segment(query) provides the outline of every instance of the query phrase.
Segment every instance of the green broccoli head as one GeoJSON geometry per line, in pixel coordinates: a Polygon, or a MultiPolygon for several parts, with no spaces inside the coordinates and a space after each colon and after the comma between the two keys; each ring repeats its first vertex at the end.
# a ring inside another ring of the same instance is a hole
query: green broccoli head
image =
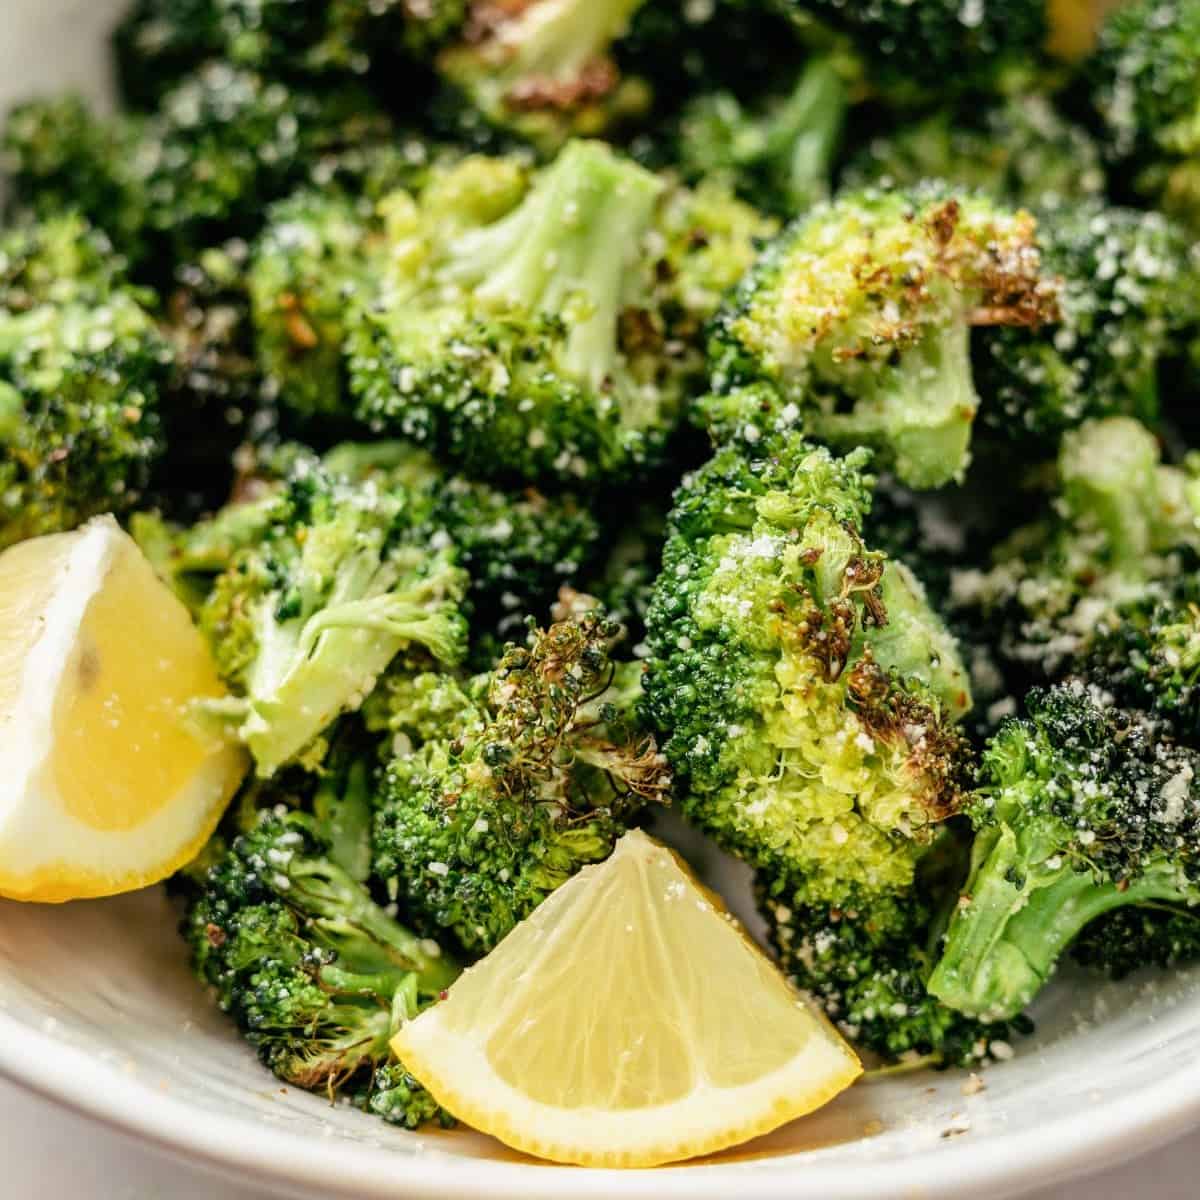
{"type": "MultiPolygon", "coordinates": [[[[1139,645],[1138,627],[1152,622],[1158,601],[1169,598],[1181,574],[1195,570],[1200,492],[1190,471],[1162,464],[1157,440],[1150,431],[1129,417],[1091,421],[1063,436],[1058,463],[1058,494],[1051,512],[1011,533],[993,552],[991,565],[985,570],[963,568],[952,575],[951,601],[956,613],[990,640],[1020,690],[1030,682],[1050,682],[1072,672],[1098,670],[1097,682],[1115,682],[1126,670],[1110,668],[1122,638],[1130,652],[1139,645]],[[1100,657],[1087,667],[1094,644],[1100,657]]],[[[1180,598],[1172,624],[1186,623],[1186,600],[1180,598]]],[[[1129,662],[1130,702],[1139,703],[1134,686],[1135,663],[1129,662]]],[[[1183,631],[1162,634],[1172,640],[1183,631]]]]}
{"type": "Polygon", "coordinates": [[[378,432],[396,433],[436,448],[477,476],[577,481],[632,473],[655,461],[678,421],[688,388],[700,368],[699,333],[718,296],[752,258],[756,219],[739,201],[668,191],[665,182],[597,142],[573,142],[548,166],[530,176],[514,159],[471,157],[445,171],[435,171],[418,197],[401,192],[385,200],[388,271],[381,289],[351,320],[346,349],[359,418],[378,432]]]}
{"type": "Polygon", "coordinates": [[[979,786],[966,807],[976,832],[970,872],[948,927],[941,957],[929,980],[930,993],[968,1015],[1003,1019],[1024,1009],[1050,976],[1060,955],[1090,921],[1113,909],[1150,902],[1193,904],[1200,902],[1200,790],[1197,752],[1172,743],[1152,720],[1134,711],[1114,708],[1106,695],[1073,680],[1048,690],[1035,689],[1026,700],[1026,716],[1004,724],[983,753],[979,786]]]}
{"type": "Polygon", "coordinates": [[[369,1107],[386,1106],[388,1119],[411,1127],[443,1113],[390,1056],[388,1042],[398,1027],[447,988],[459,972],[456,963],[431,940],[415,936],[378,907],[339,853],[338,829],[367,823],[370,801],[357,780],[361,763],[335,755],[328,760],[322,799],[277,783],[252,789],[242,831],[227,847],[219,840],[204,870],[196,872],[183,927],[198,975],[214,989],[222,1009],[231,1014],[265,1063],[285,1082],[331,1094],[353,1081],[366,1086],[369,1107]],[[387,1066],[394,1072],[381,1078],[374,1072],[387,1066]]]}
{"type": "MultiPolygon", "coordinates": [[[[441,51],[436,60],[438,73],[488,126],[533,143],[541,152],[552,153],[571,137],[602,136],[646,113],[652,96],[643,80],[623,76],[611,53],[645,0],[535,0],[517,5],[471,0],[461,40],[441,51]]],[[[472,114],[460,114],[459,122],[470,128],[472,114]]]]}
{"type": "Polygon", "coordinates": [[[676,496],[659,579],[648,615],[648,659],[643,708],[683,789],[682,811],[723,845],[761,868],[806,879],[813,899],[839,905],[858,892],[901,891],[911,884],[915,862],[935,827],[958,803],[966,747],[953,725],[971,703],[958,651],[910,573],[864,546],[859,530],[870,499],[865,450],[840,459],[792,434],[754,455],[727,446],[683,484],[676,496]]]}
{"type": "Polygon", "coordinates": [[[817,20],[848,34],[867,61],[866,79],[892,102],[905,104],[945,95],[948,89],[977,94],[1017,89],[1036,71],[1049,72],[1059,58],[1073,59],[1086,52],[1094,38],[1094,21],[1086,5],[1058,6],[1043,0],[1024,0],[993,6],[984,4],[967,9],[955,0],[878,0],[870,4],[848,4],[841,0],[772,0],[775,8],[792,17],[802,30],[817,20]]]}
{"type": "Polygon", "coordinates": [[[1106,181],[1099,145],[1087,130],[1064,117],[1045,94],[1035,92],[1003,99],[980,109],[977,102],[947,107],[870,140],[845,167],[839,180],[844,189],[859,189],[870,186],[913,187],[928,179],[940,179],[957,186],[985,192],[998,200],[1049,211],[1103,195],[1106,181]]]}
{"type": "Polygon", "coordinates": [[[511,645],[486,680],[473,689],[479,699],[447,714],[444,690],[427,687],[392,695],[392,728],[408,748],[425,732],[434,736],[389,762],[375,816],[374,870],[421,928],[449,931],[471,953],[486,953],[578,868],[607,857],[630,817],[645,803],[665,796],[670,777],[653,741],[639,733],[631,717],[637,667],[614,667],[608,650],[619,629],[594,610],[534,632],[528,646],[511,645]]]}
{"type": "Polygon", "coordinates": [[[1200,324],[1200,252],[1184,230],[1159,214],[1092,203],[1065,207],[1046,214],[1038,224],[1044,267],[1061,279],[1058,324],[1042,330],[988,329],[977,342],[977,377],[987,398],[983,419],[1005,435],[1055,442],[1062,432],[1089,418],[1124,413],[1152,423],[1161,415],[1159,377],[1168,361],[1181,358],[1200,324]]]}
{"type": "Polygon", "coordinates": [[[0,545],[73,527],[97,513],[126,511],[136,504],[162,447],[159,401],[167,378],[170,353],[136,292],[120,287],[60,303],[39,303],[20,312],[0,308],[0,545]]]}
{"type": "Polygon", "coordinates": [[[378,441],[367,443],[346,443],[334,448],[323,459],[328,470],[356,481],[373,479],[383,488],[395,483],[413,490],[423,514],[416,537],[435,549],[453,547],[457,560],[470,577],[465,605],[471,624],[471,664],[487,669],[508,641],[522,634],[527,613],[547,612],[561,588],[578,583],[580,572],[594,560],[603,532],[601,520],[582,498],[570,492],[543,493],[531,487],[509,490],[447,471],[423,451],[406,443],[378,441]]]}
{"type": "Polygon", "coordinates": [[[99,118],[76,99],[33,102],[11,113],[5,132],[6,157],[18,205],[49,214],[74,207],[102,227],[141,273],[161,282],[176,262],[189,261],[225,237],[253,235],[265,207],[349,147],[390,140],[395,135],[390,121],[361,90],[345,87],[311,92],[220,61],[207,63],[167,92],[155,114],[99,118]]]}
{"type": "Polygon", "coordinates": [[[732,91],[705,92],[689,102],[680,116],[677,155],[685,177],[694,182],[715,177],[723,179],[746,200],[786,217],[802,213],[829,196],[832,171],[848,103],[847,86],[835,61],[817,57],[805,67],[789,93],[766,100],[761,111],[746,108],[732,91]]]}
{"type": "Polygon", "coordinates": [[[1114,8],[1102,28],[1096,52],[1087,66],[1093,100],[1107,132],[1106,149],[1114,166],[1132,183],[1133,192],[1196,229],[1200,228],[1200,88],[1195,66],[1200,50],[1200,5],[1193,0],[1141,0],[1114,8]]]}
{"type": "Polygon", "coordinates": [[[365,288],[369,282],[367,243],[369,214],[357,200],[330,190],[305,189],[270,207],[266,227],[256,242],[247,278],[258,359],[269,391],[288,409],[305,417],[344,415],[347,408],[342,367],[342,348],[349,294],[356,288],[365,288]]]}
{"type": "Polygon", "coordinates": [[[983,1056],[989,1038],[1003,1031],[983,1029],[924,997],[923,984],[936,905],[921,878],[945,837],[943,821],[957,810],[969,775],[969,748],[955,726],[970,704],[966,675],[955,644],[907,568],[866,547],[860,531],[872,497],[864,449],[840,459],[793,433],[720,449],[676,494],[659,579],[649,608],[644,710],[675,773],[685,816],[756,869],[761,907],[785,968],[860,1042],[890,1057],[919,1052],[955,1062],[983,1056]]]}
{"type": "Polygon", "coordinates": [[[455,666],[466,652],[467,623],[462,608],[467,582],[452,545],[432,546],[420,534],[425,508],[416,492],[400,485],[382,487],[372,479],[358,484],[330,472],[310,458],[301,456],[267,506],[265,527],[257,540],[237,551],[208,594],[200,613],[201,628],[210,639],[220,672],[235,695],[216,705],[254,755],[259,774],[267,777],[289,762],[308,757],[336,717],[360,705],[378,677],[402,650],[419,648],[446,665],[455,666]]]}
{"type": "Polygon", "coordinates": [[[41,304],[65,303],[75,300],[101,298],[124,280],[125,263],[115,251],[108,237],[75,212],[67,211],[38,222],[18,223],[0,236],[0,308],[12,313],[25,311],[41,304]]]}
{"type": "Polygon", "coordinates": [[[398,50],[406,56],[426,56],[458,30],[465,16],[466,0],[272,0],[139,0],[115,31],[114,44],[122,95],[132,106],[152,111],[177,80],[210,59],[223,59],[282,78],[326,82],[337,77],[365,75],[369,68],[394,66],[398,50]]]}
{"type": "Polygon", "coordinates": [[[953,872],[966,853],[953,835],[944,832],[917,863],[914,887],[900,894],[865,894],[845,906],[814,902],[804,882],[761,872],[756,881],[759,905],[781,965],[797,985],[810,993],[847,1037],[889,1061],[971,1066],[988,1059],[993,1043],[1006,1043],[1011,1034],[1029,1031],[1025,1021],[988,1022],[964,1015],[929,995],[925,983],[935,959],[932,949],[949,895],[952,899],[961,876],[953,872]]]}
{"type": "Polygon", "coordinates": [[[1116,908],[1093,920],[1079,933],[1070,948],[1072,958],[1083,965],[1101,971],[1117,980],[1147,967],[1171,968],[1190,964],[1200,960],[1200,910],[1182,905],[1152,903],[1141,906],[1116,908]]]}
{"type": "Polygon", "coordinates": [[[749,385],[743,430],[751,435],[762,430],[764,397],[769,424],[799,424],[817,437],[843,445],[872,444],[884,450],[899,479],[916,487],[935,487],[961,475],[968,461],[970,436],[979,402],[972,377],[969,336],[974,326],[1036,326],[1057,314],[1057,283],[1042,272],[1034,219],[1026,212],[1007,210],[984,198],[953,194],[936,185],[911,192],[868,191],[845,195],[795,222],[772,242],[717,315],[709,345],[710,369],[723,421],[728,423],[742,402],[737,388],[749,385]]]}

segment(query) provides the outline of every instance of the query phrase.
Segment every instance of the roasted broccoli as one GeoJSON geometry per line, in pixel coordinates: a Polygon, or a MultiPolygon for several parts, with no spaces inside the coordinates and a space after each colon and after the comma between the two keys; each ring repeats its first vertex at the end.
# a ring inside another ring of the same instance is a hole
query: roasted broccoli
{"type": "Polygon", "coordinates": [[[1115,7],[1103,25],[1096,53],[1087,66],[1092,99],[1106,130],[1105,146],[1116,177],[1137,196],[1149,200],[1195,229],[1200,229],[1200,123],[1196,116],[1200,103],[1200,78],[1195,67],[1200,53],[1200,4],[1195,0],[1140,0],[1115,7]]]}
{"type": "Polygon", "coordinates": [[[871,186],[912,187],[927,179],[940,179],[957,186],[982,191],[1001,201],[1051,211],[1103,195],[1106,181],[1099,145],[1086,129],[1066,119],[1045,94],[1033,92],[982,107],[967,101],[902,125],[897,130],[872,137],[840,174],[840,185],[847,190],[871,186]]]}
{"type": "Polygon", "coordinates": [[[665,797],[670,776],[653,740],[638,731],[631,712],[638,689],[638,667],[611,661],[610,646],[620,629],[594,609],[532,633],[529,646],[510,645],[489,676],[473,684],[468,693],[435,677],[392,693],[389,725],[402,747],[388,765],[374,817],[374,870],[420,929],[451,933],[469,953],[486,953],[580,866],[606,858],[631,817],[647,802],[665,797]]]}
{"type": "Polygon", "coordinates": [[[1190,964],[1200,960],[1200,908],[1154,902],[1134,907],[1118,907],[1091,921],[1077,936],[1070,948],[1071,957],[1085,966],[1099,970],[1117,979],[1148,967],[1166,968],[1190,964]]]}
{"type": "Polygon", "coordinates": [[[470,0],[466,25],[459,40],[441,51],[436,60],[437,72],[456,93],[465,109],[452,112],[461,137],[479,123],[528,141],[544,153],[552,153],[570,137],[602,136],[645,114],[653,95],[644,80],[623,75],[612,55],[614,45],[628,30],[632,17],[646,0],[530,0],[514,5],[485,0],[470,0]]]}
{"type": "Polygon", "coordinates": [[[948,926],[941,956],[928,982],[930,993],[964,1014],[1000,1020],[1020,1012],[1046,983],[1062,953],[1089,922],[1112,909],[1148,903],[1200,904],[1200,787],[1197,783],[1198,752],[1172,743],[1153,721],[1136,712],[1113,707],[1105,695],[1075,680],[1047,690],[1035,689],[1026,700],[1026,716],[1004,724],[983,752],[979,786],[965,806],[976,832],[970,872],[948,926]]]}
{"type": "Polygon", "coordinates": [[[67,217],[16,230],[0,240],[0,547],[39,534],[69,529],[99,512],[125,512],[136,504],[162,448],[161,403],[172,355],[145,306],[145,294],[120,282],[120,259],[107,258],[109,244],[80,221],[67,217]]]}
{"type": "Polygon", "coordinates": [[[772,0],[772,4],[805,28],[816,19],[850,34],[869,63],[866,77],[894,103],[906,104],[955,90],[981,92],[1001,90],[1015,73],[1028,74],[1032,65],[1045,66],[1045,49],[1054,37],[1047,0],[1017,0],[1001,5],[982,4],[967,11],[957,0],[875,0],[874,4],[846,4],[845,0],[772,0]]]}
{"type": "Polygon", "coordinates": [[[1054,442],[1061,433],[1088,418],[1124,413],[1153,424],[1160,418],[1160,376],[1185,356],[1187,345],[1200,329],[1200,249],[1186,232],[1159,214],[1088,203],[1068,205],[1042,216],[1038,226],[1044,268],[1061,280],[1058,323],[1040,330],[988,329],[976,340],[976,377],[986,398],[982,419],[1004,436],[1054,442]]]}
{"type": "Polygon", "coordinates": [[[339,76],[363,76],[372,66],[395,67],[397,51],[424,56],[457,31],[465,15],[465,0],[186,0],[139,0],[114,33],[114,46],[123,96],[132,106],[153,109],[176,80],[210,59],[224,59],[275,77],[326,82],[339,76]]]}
{"type": "Polygon", "coordinates": [[[837,152],[848,99],[846,85],[834,61],[818,57],[806,66],[789,94],[768,99],[762,112],[748,110],[733,92],[724,91],[702,94],[688,104],[681,115],[677,152],[682,173],[691,181],[723,177],[744,199],[787,218],[804,212],[829,195],[834,161],[837,152]]]}
{"type": "Polygon", "coordinates": [[[1042,271],[1034,219],[1025,211],[1008,211],[983,198],[949,192],[937,185],[910,192],[869,191],[845,195],[795,222],[774,240],[734,291],[714,323],[708,351],[715,397],[707,406],[718,437],[730,426],[748,435],[799,422],[806,432],[839,445],[879,446],[901,480],[917,487],[934,487],[961,476],[967,464],[972,426],[979,403],[971,371],[970,334],[973,327],[1001,326],[1036,327],[1057,315],[1058,283],[1042,271]]]}
{"type": "Polygon", "coordinates": [[[600,142],[569,143],[552,164],[531,176],[514,158],[470,158],[433,176],[417,198],[401,192],[385,199],[388,270],[381,288],[350,320],[346,349],[358,416],[376,431],[395,433],[429,445],[478,476],[589,481],[639,470],[659,457],[678,420],[688,386],[700,370],[699,331],[721,292],[752,256],[756,214],[740,203],[695,193],[680,193],[600,142]]]}
{"type": "Polygon", "coordinates": [[[315,798],[309,780],[299,791],[281,783],[254,786],[237,808],[244,830],[226,847],[219,836],[205,856],[207,867],[191,870],[191,895],[183,927],[198,975],[215,990],[221,1008],[231,1014],[267,1066],[284,1082],[334,1095],[341,1088],[355,1088],[372,1111],[411,1129],[432,1118],[448,1119],[432,1099],[391,1057],[388,1042],[398,1027],[446,989],[458,974],[458,965],[433,942],[409,932],[373,902],[364,883],[365,857],[358,852],[370,820],[368,776],[361,760],[334,755],[315,798]]]}
{"type": "MultiPolygon", "coordinates": [[[[1200,491],[1190,471],[1160,463],[1160,447],[1151,432],[1130,418],[1116,417],[1087,423],[1064,436],[1058,460],[1058,493],[1051,511],[1012,533],[995,548],[989,568],[956,570],[952,580],[952,603],[961,619],[971,622],[980,639],[992,642],[1019,693],[1030,682],[1051,682],[1072,673],[1091,673],[1086,663],[1094,652],[1097,683],[1116,686],[1118,675],[1128,678],[1128,701],[1140,705],[1154,688],[1149,679],[1137,685],[1140,659],[1120,662],[1124,654],[1137,652],[1142,631],[1151,625],[1169,662],[1176,654],[1166,646],[1176,635],[1156,615],[1158,601],[1176,596],[1184,572],[1194,572],[1199,542],[1200,491]]],[[[1176,621],[1187,629],[1186,599],[1180,596],[1176,621]]],[[[1167,675],[1160,678],[1166,704],[1167,675]]]]}
{"type": "Polygon", "coordinates": [[[194,259],[202,250],[226,237],[255,233],[266,205],[317,169],[323,159],[364,143],[386,141],[395,135],[390,121],[365,95],[354,88],[312,93],[215,61],[179,83],[164,96],[160,109],[150,116],[97,117],[77,99],[34,101],[13,111],[5,130],[5,155],[17,203],[40,214],[75,207],[104,230],[144,275],[161,282],[164,268],[194,259]]]}
{"type": "Polygon", "coordinates": [[[348,408],[342,370],[342,345],[350,291],[369,284],[366,244],[369,212],[364,213],[362,204],[335,191],[310,189],[291,196],[268,209],[266,228],[257,240],[247,278],[258,359],[270,394],[288,409],[308,417],[345,415],[348,408]]]}
{"type": "Polygon", "coordinates": [[[212,586],[200,610],[200,626],[210,640],[219,670],[234,695],[213,705],[213,711],[227,720],[254,755],[259,775],[269,776],[290,762],[322,755],[321,737],[338,715],[359,706],[379,676],[402,650],[419,648],[449,667],[461,661],[466,651],[467,623],[462,607],[468,581],[451,544],[433,545],[422,534],[424,507],[412,490],[397,483],[352,482],[302,455],[290,470],[284,487],[267,500],[260,535],[237,551],[212,586]]]}
{"type": "Polygon", "coordinates": [[[868,1046],[893,1055],[912,1050],[963,1058],[984,1034],[924,1000],[920,984],[932,907],[918,896],[917,870],[942,840],[941,822],[958,808],[969,764],[968,747],[954,725],[971,703],[957,647],[929,606],[911,572],[864,546],[860,530],[871,499],[866,450],[839,459],[792,433],[744,445],[729,444],[683,483],[675,498],[660,576],[648,614],[648,658],[643,709],[677,778],[684,815],[759,870],[760,894],[786,967],[868,1046]]]}

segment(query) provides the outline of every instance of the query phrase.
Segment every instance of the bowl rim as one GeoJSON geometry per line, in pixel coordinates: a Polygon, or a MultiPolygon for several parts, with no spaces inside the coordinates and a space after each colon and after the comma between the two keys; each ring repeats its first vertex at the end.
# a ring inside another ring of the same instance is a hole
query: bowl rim
{"type": "Polygon", "coordinates": [[[966,1185],[976,1200],[1000,1197],[1097,1171],[1150,1151],[1200,1124],[1200,1060],[1190,1062],[1151,1085],[1111,1095],[1082,1110],[1051,1114],[1037,1131],[1010,1132],[923,1149],[901,1160],[886,1159],[847,1166],[795,1154],[796,1169],[763,1168],[764,1159],[622,1171],[456,1157],[439,1149],[400,1157],[385,1148],[307,1137],[196,1107],[0,1011],[0,1075],[48,1099],[179,1159],[268,1187],[291,1186],[305,1194],[385,1200],[476,1200],[482,1187],[491,1200],[560,1200],[566,1190],[581,1199],[618,1196],[625,1200],[727,1200],[734,1187],[761,1200],[878,1200],[881,1196],[919,1195],[928,1200],[960,1198],[966,1185]]]}

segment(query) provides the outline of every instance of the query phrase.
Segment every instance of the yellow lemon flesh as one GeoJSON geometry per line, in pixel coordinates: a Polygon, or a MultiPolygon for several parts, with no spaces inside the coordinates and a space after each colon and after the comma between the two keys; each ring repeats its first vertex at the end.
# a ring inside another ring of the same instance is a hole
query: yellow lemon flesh
{"type": "Polygon", "coordinates": [[[156,576],[137,546],[110,517],[102,517],[73,532],[42,537],[16,544],[0,557],[0,895],[26,900],[59,901],[123,892],[162,879],[191,858],[206,840],[247,767],[243,751],[203,731],[188,711],[192,700],[223,694],[208,649],[182,604],[156,576]]]}
{"type": "Polygon", "coordinates": [[[638,831],[626,833],[607,862],[586,868],[556,892],[482,961],[462,975],[443,1000],[400,1028],[392,1049],[441,1104],[462,1120],[516,1148],[551,1160],[604,1167],[648,1166],[713,1152],[761,1134],[824,1105],[862,1072],[856,1056],[820,1014],[805,1001],[668,849],[638,831]]]}

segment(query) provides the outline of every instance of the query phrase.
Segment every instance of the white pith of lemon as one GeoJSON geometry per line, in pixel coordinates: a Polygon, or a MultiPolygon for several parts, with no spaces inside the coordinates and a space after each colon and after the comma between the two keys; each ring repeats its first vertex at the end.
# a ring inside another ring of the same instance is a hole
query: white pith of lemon
{"type": "Polygon", "coordinates": [[[713,1152],[766,1132],[825,1104],[862,1073],[856,1056],[825,1019],[804,1000],[669,850],[639,831],[626,833],[607,862],[586,868],[551,896],[486,958],[463,974],[444,999],[401,1028],[392,1043],[395,1052],[441,1104],[462,1120],[518,1149],[552,1160],[604,1167],[648,1166],[713,1152]]]}
{"type": "Polygon", "coordinates": [[[247,767],[243,751],[202,730],[187,711],[191,700],[223,694],[209,651],[182,604],[157,577],[137,546],[110,517],[100,517],[75,531],[23,541],[0,554],[0,895],[29,900],[59,901],[124,892],[163,878],[190,859],[206,840],[247,767]]]}

